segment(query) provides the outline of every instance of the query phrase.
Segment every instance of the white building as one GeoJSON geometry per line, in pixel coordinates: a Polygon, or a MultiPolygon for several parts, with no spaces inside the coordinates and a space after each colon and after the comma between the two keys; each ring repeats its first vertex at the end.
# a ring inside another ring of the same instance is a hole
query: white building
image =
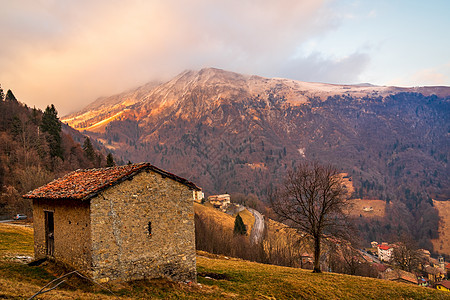
{"type": "Polygon", "coordinates": [[[208,201],[216,208],[220,209],[224,211],[228,206],[231,202],[230,201],[230,195],[228,194],[223,194],[219,195],[212,195],[208,197],[208,201]]]}
{"type": "Polygon", "coordinates": [[[383,243],[379,245],[378,246],[378,256],[379,260],[388,262],[392,259],[393,253],[393,247],[387,244],[387,243],[383,243]]]}
{"type": "Polygon", "coordinates": [[[204,198],[204,193],[200,190],[193,190],[193,195],[194,201],[199,202],[197,203],[201,203],[204,198]]]}

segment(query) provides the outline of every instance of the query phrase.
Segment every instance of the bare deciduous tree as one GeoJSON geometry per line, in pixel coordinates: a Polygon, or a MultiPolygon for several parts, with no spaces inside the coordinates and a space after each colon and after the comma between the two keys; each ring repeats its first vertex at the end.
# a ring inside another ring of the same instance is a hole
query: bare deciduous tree
{"type": "Polygon", "coordinates": [[[347,193],[342,184],[342,180],[337,170],[333,167],[328,165],[324,166],[317,163],[302,163],[293,170],[289,171],[283,183],[279,188],[269,195],[270,201],[274,211],[280,218],[281,221],[285,221],[292,227],[312,237],[314,242],[314,272],[321,273],[319,261],[321,253],[321,241],[328,235],[346,239],[350,237],[349,230],[352,229],[348,220],[347,215],[348,202],[346,201],[347,193]]]}
{"type": "Polygon", "coordinates": [[[416,242],[408,235],[401,235],[399,243],[398,241],[394,247],[392,262],[396,265],[401,269],[410,272],[417,271],[421,262],[423,262],[424,258],[421,252],[417,248],[416,242]]]}

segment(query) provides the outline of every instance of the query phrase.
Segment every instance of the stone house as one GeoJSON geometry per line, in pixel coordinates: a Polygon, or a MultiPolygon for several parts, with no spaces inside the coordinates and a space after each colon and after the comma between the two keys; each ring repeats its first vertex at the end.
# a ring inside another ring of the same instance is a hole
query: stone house
{"type": "Polygon", "coordinates": [[[423,269],[424,272],[430,282],[438,282],[444,279],[446,275],[444,270],[442,268],[436,267],[430,265],[426,265],[423,269]]]}
{"type": "Polygon", "coordinates": [[[306,269],[313,269],[313,256],[311,255],[306,252],[304,252],[301,256],[301,268],[306,269]]]}
{"type": "Polygon", "coordinates": [[[397,269],[391,270],[393,269],[387,268],[386,271],[381,274],[382,278],[387,280],[401,282],[406,283],[413,284],[417,285],[419,282],[416,275],[412,273],[403,270],[397,269]]]}
{"type": "Polygon", "coordinates": [[[161,277],[179,281],[196,281],[195,228],[194,224],[193,191],[201,190],[194,183],[158,168],[148,163],[142,163],[99,169],[77,170],[66,175],[28,193],[23,198],[33,199],[35,259],[49,257],[67,264],[102,282],[116,279],[127,280],[161,277]]]}

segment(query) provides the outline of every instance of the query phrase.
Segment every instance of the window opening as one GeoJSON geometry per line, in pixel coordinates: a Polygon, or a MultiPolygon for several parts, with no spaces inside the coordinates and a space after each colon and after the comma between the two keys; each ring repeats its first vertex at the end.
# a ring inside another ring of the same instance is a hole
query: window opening
{"type": "Polygon", "coordinates": [[[150,237],[152,234],[152,225],[150,220],[148,223],[148,233],[150,237]]]}

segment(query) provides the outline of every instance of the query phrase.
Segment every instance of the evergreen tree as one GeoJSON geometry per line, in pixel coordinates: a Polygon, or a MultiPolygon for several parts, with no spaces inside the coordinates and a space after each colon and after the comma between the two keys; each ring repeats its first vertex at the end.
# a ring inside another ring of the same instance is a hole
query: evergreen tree
{"type": "Polygon", "coordinates": [[[237,234],[242,235],[246,235],[247,233],[247,231],[244,223],[240,215],[238,213],[235,219],[234,226],[234,234],[237,235],[237,234]]]}
{"type": "Polygon", "coordinates": [[[34,125],[38,125],[39,123],[39,119],[40,115],[39,114],[39,110],[34,107],[32,108],[34,109],[32,109],[30,117],[29,117],[31,121],[34,125]]]}
{"type": "Polygon", "coordinates": [[[96,158],[95,150],[94,149],[91,142],[89,137],[86,137],[82,148],[83,148],[85,155],[90,161],[94,162],[94,161],[96,158]]]}
{"type": "Polygon", "coordinates": [[[4,101],[18,102],[16,98],[10,89],[7,92],[7,93],[4,99],[6,100],[4,101]]]}
{"type": "Polygon", "coordinates": [[[4,99],[4,92],[2,88],[1,89],[1,84],[0,86],[0,101],[3,101],[4,99]]]}
{"type": "Polygon", "coordinates": [[[107,156],[106,161],[106,167],[111,167],[115,166],[115,163],[113,157],[111,153],[110,152],[107,156]]]}
{"type": "Polygon", "coordinates": [[[57,112],[53,104],[51,106],[47,106],[42,116],[41,126],[40,127],[42,132],[49,133],[46,139],[49,144],[50,150],[50,157],[59,157],[63,160],[63,150],[61,142],[62,141],[61,136],[61,124],[57,115],[57,112]]]}

